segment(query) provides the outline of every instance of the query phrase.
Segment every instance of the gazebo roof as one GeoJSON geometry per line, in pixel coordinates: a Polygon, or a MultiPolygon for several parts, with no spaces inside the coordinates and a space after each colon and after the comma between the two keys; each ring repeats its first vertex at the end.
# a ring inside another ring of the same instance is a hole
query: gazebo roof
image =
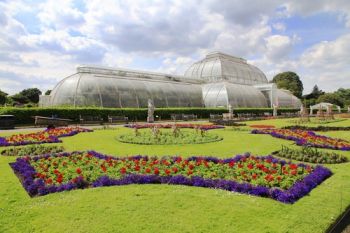
{"type": "Polygon", "coordinates": [[[329,106],[333,106],[339,108],[341,107],[339,106],[334,104],[322,102],[322,103],[317,104],[312,106],[310,106],[310,108],[314,109],[321,108],[319,107],[323,108],[327,108],[329,106]]]}

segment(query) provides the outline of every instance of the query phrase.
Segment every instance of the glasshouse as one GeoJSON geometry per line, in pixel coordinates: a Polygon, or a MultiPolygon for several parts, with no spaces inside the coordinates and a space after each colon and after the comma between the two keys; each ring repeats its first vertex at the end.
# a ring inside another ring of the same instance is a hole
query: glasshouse
{"type": "Polygon", "coordinates": [[[91,106],[120,108],[131,107],[142,108],[147,107],[148,100],[151,99],[156,107],[226,107],[230,105],[234,107],[271,107],[275,105],[281,107],[298,107],[302,104],[299,99],[286,90],[278,89],[275,84],[269,83],[264,73],[255,66],[248,64],[246,60],[218,52],[209,53],[203,60],[195,63],[185,72],[184,76],[171,75],[153,72],[124,69],[115,69],[91,66],[79,66],[76,73],[65,78],[56,85],[49,96],[40,96],[40,106],[44,107],[51,106],[91,106]]]}

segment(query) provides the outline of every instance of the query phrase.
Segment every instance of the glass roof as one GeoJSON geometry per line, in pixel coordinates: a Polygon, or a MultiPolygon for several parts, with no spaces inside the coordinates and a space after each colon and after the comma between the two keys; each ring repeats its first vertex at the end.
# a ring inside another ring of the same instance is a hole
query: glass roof
{"type": "Polygon", "coordinates": [[[205,59],[195,63],[186,71],[184,76],[187,78],[201,80],[208,82],[225,81],[231,82],[237,84],[251,85],[268,83],[267,79],[263,72],[256,67],[247,63],[246,60],[218,52],[214,52],[207,55],[205,59]]]}
{"type": "Polygon", "coordinates": [[[147,108],[148,99],[152,99],[156,107],[203,107],[202,95],[201,90],[201,86],[190,83],[158,80],[154,79],[128,78],[115,75],[109,75],[86,73],[78,73],[61,81],[54,89],[51,94],[50,105],[57,106],[62,105],[83,106],[110,107],[121,108],[130,107],[147,108]]]}

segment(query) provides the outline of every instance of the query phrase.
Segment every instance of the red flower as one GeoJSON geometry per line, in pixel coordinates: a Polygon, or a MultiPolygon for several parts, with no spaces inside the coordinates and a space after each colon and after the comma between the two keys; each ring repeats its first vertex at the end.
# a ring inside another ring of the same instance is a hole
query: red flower
{"type": "Polygon", "coordinates": [[[235,164],[234,160],[233,162],[232,160],[229,164],[229,168],[230,166],[232,168],[235,164]]]}
{"type": "Polygon", "coordinates": [[[138,165],[136,165],[134,169],[136,171],[140,171],[140,166],[138,165]]]}
{"type": "Polygon", "coordinates": [[[250,163],[247,167],[251,170],[252,169],[254,168],[254,165],[250,163]]]}
{"type": "Polygon", "coordinates": [[[297,174],[297,170],[292,170],[291,173],[291,175],[296,175],[297,174]]]}
{"type": "Polygon", "coordinates": [[[52,179],[50,178],[46,180],[45,183],[48,184],[52,184],[52,179]]]}
{"type": "Polygon", "coordinates": [[[145,171],[146,173],[150,173],[151,171],[151,169],[150,168],[146,168],[145,171]]]}
{"type": "Polygon", "coordinates": [[[187,173],[187,175],[189,175],[193,174],[193,171],[192,170],[188,170],[187,173]]]}
{"type": "Polygon", "coordinates": [[[64,177],[60,176],[55,180],[59,183],[62,183],[63,179],[63,178],[64,177]]]}
{"type": "Polygon", "coordinates": [[[190,164],[189,167],[190,170],[193,170],[194,166],[193,164],[190,164]]]}
{"type": "Polygon", "coordinates": [[[125,174],[127,170],[125,169],[127,168],[123,167],[120,169],[120,173],[123,174],[125,174]]]}
{"type": "Polygon", "coordinates": [[[106,172],[107,170],[107,168],[103,165],[101,165],[101,168],[103,172],[106,172]]]}
{"type": "Polygon", "coordinates": [[[154,174],[157,175],[159,174],[159,170],[156,166],[154,169],[154,174]]]}
{"type": "Polygon", "coordinates": [[[171,171],[168,169],[166,169],[165,172],[168,176],[169,175],[171,174],[171,171]]]}
{"type": "Polygon", "coordinates": [[[252,176],[253,179],[256,179],[257,178],[257,174],[255,172],[252,176]]]}
{"type": "Polygon", "coordinates": [[[77,174],[81,174],[82,170],[79,168],[77,168],[76,171],[77,174]]]}
{"type": "Polygon", "coordinates": [[[183,158],[179,157],[176,159],[176,163],[181,163],[182,159],[183,158]]]}
{"type": "Polygon", "coordinates": [[[172,169],[174,173],[177,173],[178,172],[178,168],[177,167],[173,167],[172,169]]]}

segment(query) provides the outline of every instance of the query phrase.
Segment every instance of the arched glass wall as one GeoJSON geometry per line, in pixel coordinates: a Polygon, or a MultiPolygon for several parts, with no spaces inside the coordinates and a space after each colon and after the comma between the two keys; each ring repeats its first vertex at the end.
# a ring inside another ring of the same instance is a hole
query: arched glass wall
{"type": "Polygon", "coordinates": [[[109,107],[121,108],[126,107],[138,107],[140,108],[147,107],[148,99],[152,99],[156,107],[203,107],[202,94],[200,85],[196,85],[182,82],[173,82],[157,80],[146,80],[138,78],[128,78],[116,76],[104,75],[85,73],[78,73],[61,81],[54,89],[51,94],[50,105],[57,106],[61,105],[84,106],[109,107]]]}
{"type": "Polygon", "coordinates": [[[244,107],[268,107],[268,104],[264,96],[260,91],[255,88],[251,86],[235,84],[230,83],[226,82],[221,82],[219,83],[212,83],[203,85],[203,97],[204,103],[206,107],[227,107],[229,103],[233,108],[244,107]]]}

